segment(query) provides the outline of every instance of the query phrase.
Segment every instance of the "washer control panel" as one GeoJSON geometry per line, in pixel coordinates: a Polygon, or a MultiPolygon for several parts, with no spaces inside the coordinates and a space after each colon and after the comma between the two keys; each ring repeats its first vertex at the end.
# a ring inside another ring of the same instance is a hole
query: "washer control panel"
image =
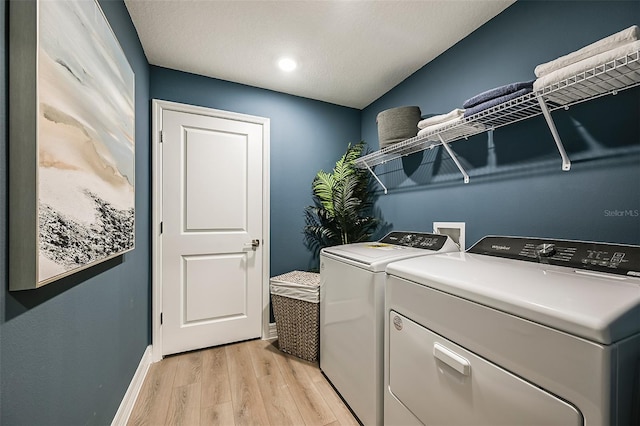
{"type": "Polygon", "coordinates": [[[640,246],[565,240],[538,239],[534,238],[495,236],[486,236],[469,249],[468,253],[473,253],[519,260],[549,264],[636,277],[640,277],[640,246]]]}
{"type": "Polygon", "coordinates": [[[442,249],[448,238],[448,236],[437,234],[410,232],[395,231],[389,233],[378,242],[383,243],[397,245],[408,247],[432,250],[436,251],[442,249]]]}

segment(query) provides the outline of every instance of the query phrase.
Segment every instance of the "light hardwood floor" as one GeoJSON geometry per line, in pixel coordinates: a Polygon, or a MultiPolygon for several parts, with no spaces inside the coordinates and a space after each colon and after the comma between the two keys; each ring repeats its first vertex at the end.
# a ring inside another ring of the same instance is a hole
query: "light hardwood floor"
{"type": "Polygon", "coordinates": [[[279,351],[273,341],[253,340],[168,357],[151,366],[130,418],[128,425],[183,425],[187,426],[206,425],[358,425],[357,421],[320,371],[317,365],[279,351]]]}

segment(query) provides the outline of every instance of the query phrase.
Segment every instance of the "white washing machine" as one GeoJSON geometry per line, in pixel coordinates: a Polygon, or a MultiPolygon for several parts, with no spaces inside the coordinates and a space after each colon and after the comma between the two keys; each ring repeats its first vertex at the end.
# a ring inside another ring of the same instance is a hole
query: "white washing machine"
{"type": "Polygon", "coordinates": [[[385,269],[390,262],[425,255],[459,250],[457,244],[449,237],[444,235],[409,232],[392,232],[377,242],[356,243],[326,248],[321,251],[320,274],[321,278],[320,297],[320,368],[364,425],[381,425],[383,421],[383,381],[384,303],[385,269]]]}
{"type": "Polygon", "coordinates": [[[493,236],[484,238],[465,253],[452,253],[399,261],[388,266],[385,336],[385,369],[384,416],[386,425],[436,424],[441,425],[627,425],[640,423],[640,247],[599,243],[493,236]]]}

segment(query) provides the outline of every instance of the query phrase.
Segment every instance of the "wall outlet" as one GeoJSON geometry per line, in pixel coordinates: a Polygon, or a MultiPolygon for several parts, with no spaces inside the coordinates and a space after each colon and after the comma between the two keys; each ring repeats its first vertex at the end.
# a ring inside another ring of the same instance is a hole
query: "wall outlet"
{"type": "Polygon", "coordinates": [[[465,241],[465,222],[433,222],[433,232],[439,234],[448,235],[459,247],[461,252],[466,250],[465,241]]]}

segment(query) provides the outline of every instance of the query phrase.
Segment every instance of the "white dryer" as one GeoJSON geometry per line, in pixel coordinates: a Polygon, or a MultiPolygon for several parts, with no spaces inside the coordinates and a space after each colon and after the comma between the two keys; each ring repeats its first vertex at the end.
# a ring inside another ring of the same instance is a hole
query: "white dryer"
{"type": "Polygon", "coordinates": [[[385,336],[385,425],[420,424],[459,425],[627,425],[640,423],[640,247],[600,243],[493,236],[484,238],[465,253],[444,254],[400,261],[388,266],[385,336]]]}
{"type": "Polygon", "coordinates": [[[381,425],[383,421],[383,367],[385,268],[391,262],[424,255],[460,250],[457,245],[450,237],[444,235],[410,232],[391,232],[377,242],[356,243],[325,248],[321,252],[320,274],[321,278],[320,297],[320,368],[364,425],[381,425]]]}

